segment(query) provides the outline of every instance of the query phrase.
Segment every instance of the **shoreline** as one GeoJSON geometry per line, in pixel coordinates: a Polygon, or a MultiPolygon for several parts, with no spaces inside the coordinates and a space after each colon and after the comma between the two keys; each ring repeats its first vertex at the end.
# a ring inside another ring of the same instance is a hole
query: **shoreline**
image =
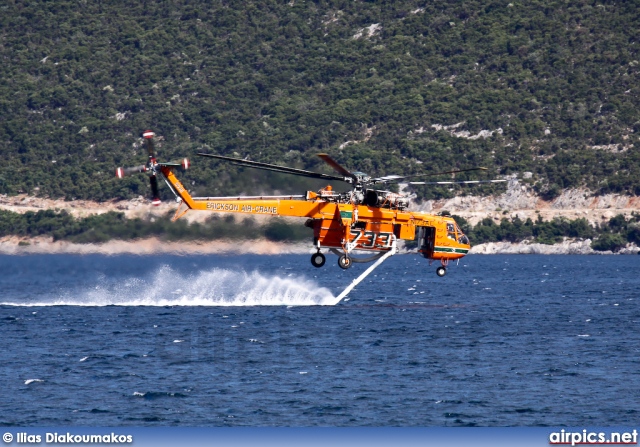
{"type": "MultiPolygon", "coordinates": [[[[490,218],[498,225],[503,218],[513,218],[551,221],[555,218],[575,219],[584,218],[592,225],[603,222],[619,214],[629,217],[640,215],[640,197],[616,195],[595,196],[590,191],[582,189],[564,190],[560,196],[551,201],[545,201],[536,196],[529,185],[520,183],[515,177],[510,177],[505,193],[489,197],[460,196],[449,199],[430,200],[413,204],[410,210],[431,213],[437,213],[446,210],[465,219],[473,225],[484,219],[490,218]]],[[[0,238],[0,254],[11,255],[42,254],[137,254],[142,255],[161,254],[200,255],[224,253],[267,255],[282,254],[313,254],[315,250],[310,241],[291,243],[272,242],[267,240],[227,240],[166,242],[156,238],[129,241],[113,240],[98,244],[75,244],[42,236],[31,238],[7,236],[0,238]]],[[[113,211],[124,213],[126,218],[152,219],[166,216],[177,208],[174,202],[164,202],[158,207],[153,207],[142,197],[126,201],[112,201],[101,203],[86,200],[66,201],[23,195],[15,196],[0,195],[0,210],[22,213],[49,209],[65,211],[77,218],[113,211]]],[[[472,246],[469,254],[611,254],[613,252],[599,252],[591,248],[591,240],[574,240],[566,239],[560,243],[548,245],[524,241],[519,243],[495,242],[472,246]]],[[[212,214],[207,212],[191,212],[183,218],[189,223],[206,221],[212,214]]],[[[630,244],[616,254],[639,254],[640,250],[637,246],[630,244]]],[[[232,213],[216,213],[222,216],[234,216],[235,221],[242,216],[232,213]]],[[[262,223],[270,217],[251,215],[262,223]]],[[[408,252],[401,243],[400,253],[408,252]]]]}
{"type": "MultiPolygon", "coordinates": [[[[54,241],[49,237],[42,237],[27,239],[12,236],[0,238],[0,255],[54,254],[72,254],[87,255],[91,254],[114,255],[146,255],[163,254],[186,255],[241,254],[270,255],[295,254],[311,254],[316,251],[309,242],[292,243],[274,242],[263,239],[256,240],[234,241],[228,240],[169,242],[154,238],[130,241],[114,240],[98,244],[80,244],[63,241],[54,241]]],[[[584,240],[566,240],[561,243],[550,245],[523,242],[519,243],[501,242],[491,242],[473,246],[468,254],[479,255],[506,254],[534,254],[557,255],[577,254],[584,255],[630,254],[635,255],[640,254],[640,247],[631,245],[616,253],[608,251],[599,252],[592,249],[590,239],[584,240]]],[[[415,252],[407,250],[401,246],[398,254],[410,254],[415,252]]]]}

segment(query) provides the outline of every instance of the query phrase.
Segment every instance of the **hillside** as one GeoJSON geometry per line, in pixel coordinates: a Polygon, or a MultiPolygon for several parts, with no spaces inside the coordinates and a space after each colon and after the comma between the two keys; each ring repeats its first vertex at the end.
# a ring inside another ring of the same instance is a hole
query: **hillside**
{"type": "MultiPolygon", "coordinates": [[[[45,1],[23,2],[8,0],[0,8],[0,149],[4,162],[0,170],[0,193],[99,201],[134,198],[149,193],[145,177],[117,181],[112,177],[115,166],[140,164],[144,159],[139,133],[150,127],[161,137],[159,152],[163,160],[188,156],[199,150],[323,170],[314,154],[327,151],[347,167],[375,174],[412,174],[482,164],[494,169],[489,175],[517,174],[547,201],[558,197],[564,189],[581,188],[600,194],[640,195],[640,116],[638,110],[638,2],[582,1],[401,1],[305,2],[199,1],[129,2],[45,1]]],[[[276,190],[295,193],[309,186],[302,180],[253,173],[239,176],[237,168],[199,159],[185,176],[193,192],[213,195],[276,190]]],[[[468,193],[464,190],[417,189],[421,199],[445,198],[468,193]]],[[[505,187],[495,186],[475,189],[474,194],[502,193],[505,187]]]]}

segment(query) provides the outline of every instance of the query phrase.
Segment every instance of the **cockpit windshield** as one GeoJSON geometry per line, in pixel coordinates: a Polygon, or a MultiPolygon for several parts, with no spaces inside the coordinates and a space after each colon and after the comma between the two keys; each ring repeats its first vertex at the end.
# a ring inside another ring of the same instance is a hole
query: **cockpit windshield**
{"type": "Polygon", "coordinates": [[[463,233],[457,224],[455,226],[457,231],[458,237],[458,242],[461,244],[469,245],[469,240],[467,236],[463,233]]]}

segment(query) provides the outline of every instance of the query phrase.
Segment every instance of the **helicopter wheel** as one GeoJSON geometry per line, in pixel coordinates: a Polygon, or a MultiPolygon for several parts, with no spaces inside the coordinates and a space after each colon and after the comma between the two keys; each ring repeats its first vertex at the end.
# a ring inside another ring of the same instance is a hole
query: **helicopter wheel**
{"type": "Polygon", "coordinates": [[[322,267],[325,263],[326,261],[326,257],[321,253],[320,252],[313,254],[311,257],[311,263],[314,267],[318,268],[322,267]]]}
{"type": "Polygon", "coordinates": [[[343,269],[347,269],[351,267],[352,266],[352,262],[351,258],[346,255],[341,255],[338,260],[338,265],[343,269]]]}
{"type": "Polygon", "coordinates": [[[436,269],[436,274],[440,277],[444,277],[446,273],[446,268],[443,266],[441,266],[436,269]]]}

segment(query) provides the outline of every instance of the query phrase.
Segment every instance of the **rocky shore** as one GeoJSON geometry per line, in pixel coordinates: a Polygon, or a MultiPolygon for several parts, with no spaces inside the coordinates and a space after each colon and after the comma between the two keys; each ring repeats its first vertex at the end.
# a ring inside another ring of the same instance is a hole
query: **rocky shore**
{"type": "MultiPolygon", "coordinates": [[[[502,218],[538,219],[549,220],[560,217],[570,219],[585,218],[593,225],[607,220],[619,214],[627,216],[640,212],[640,197],[613,195],[596,196],[586,189],[566,190],[554,200],[546,201],[537,196],[529,185],[513,176],[508,178],[506,191],[502,194],[488,197],[460,196],[451,199],[426,201],[412,204],[411,210],[435,213],[445,210],[466,219],[473,225],[486,218],[490,218],[499,223],[502,218]]],[[[133,241],[114,240],[101,244],[74,244],[49,238],[37,238],[26,240],[14,237],[0,238],[0,254],[57,253],[69,253],[86,254],[90,253],[113,254],[129,253],[136,254],[170,253],[191,254],[238,253],[273,254],[298,253],[311,253],[315,250],[308,243],[290,244],[265,241],[242,241],[163,242],[156,239],[133,241]]],[[[176,208],[176,203],[168,202],[154,208],[142,197],[129,201],[99,203],[88,201],[64,201],[23,195],[17,196],[1,195],[0,208],[20,213],[45,209],[64,210],[77,217],[113,211],[123,212],[127,218],[164,216],[176,208]]],[[[516,243],[499,242],[482,244],[472,247],[471,254],[607,254],[591,249],[591,240],[567,240],[561,243],[549,245],[528,242],[516,243]]],[[[203,212],[190,212],[185,217],[190,221],[203,221],[211,214],[203,212]]],[[[637,254],[640,250],[637,246],[628,246],[619,253],[624,254],[637,254]]]]}
{"type": "Polygon", "coordinates": [[[435,213],[445,210],[466,219],[473,225],[488,217],[493,219],[497,222],[504,218],[512,219],[517,217],[523,220],[530,218],[535,221],[540,217],[546,221],[561,217],[571,220],[584,218],[593,225],[608,220],[617,215],[621,214],[628,217],[634,213],[640,213],[640,197],[611,194],[597,196],[587,189],[573,189],[565,190],[555,199],[548,201],[537,196],[532,187],[512,176],[507,178],[507,189],[503,194],[485,197],[469,196],[458,196],[451,199],[435,200],[426,201],[415,205],[416,210],[435,213]]]}
{"type": "MultiPolygon", "coordinates": [[[[482,244],[472,247],[469,254],[484,254],[488,255],[495,254],[534,254],[557,255],[575,254],[586,255],[597,255],[614,254],[609,251],[596,251],[591,248],[591,239],[584,240],[567,240],[553,245],[549,245],[537,243],[525,243],[495,242],[482,244]]],[[[631,244],[615,254],[636,254],[640,253],[640,248],[631,244]]]]}

